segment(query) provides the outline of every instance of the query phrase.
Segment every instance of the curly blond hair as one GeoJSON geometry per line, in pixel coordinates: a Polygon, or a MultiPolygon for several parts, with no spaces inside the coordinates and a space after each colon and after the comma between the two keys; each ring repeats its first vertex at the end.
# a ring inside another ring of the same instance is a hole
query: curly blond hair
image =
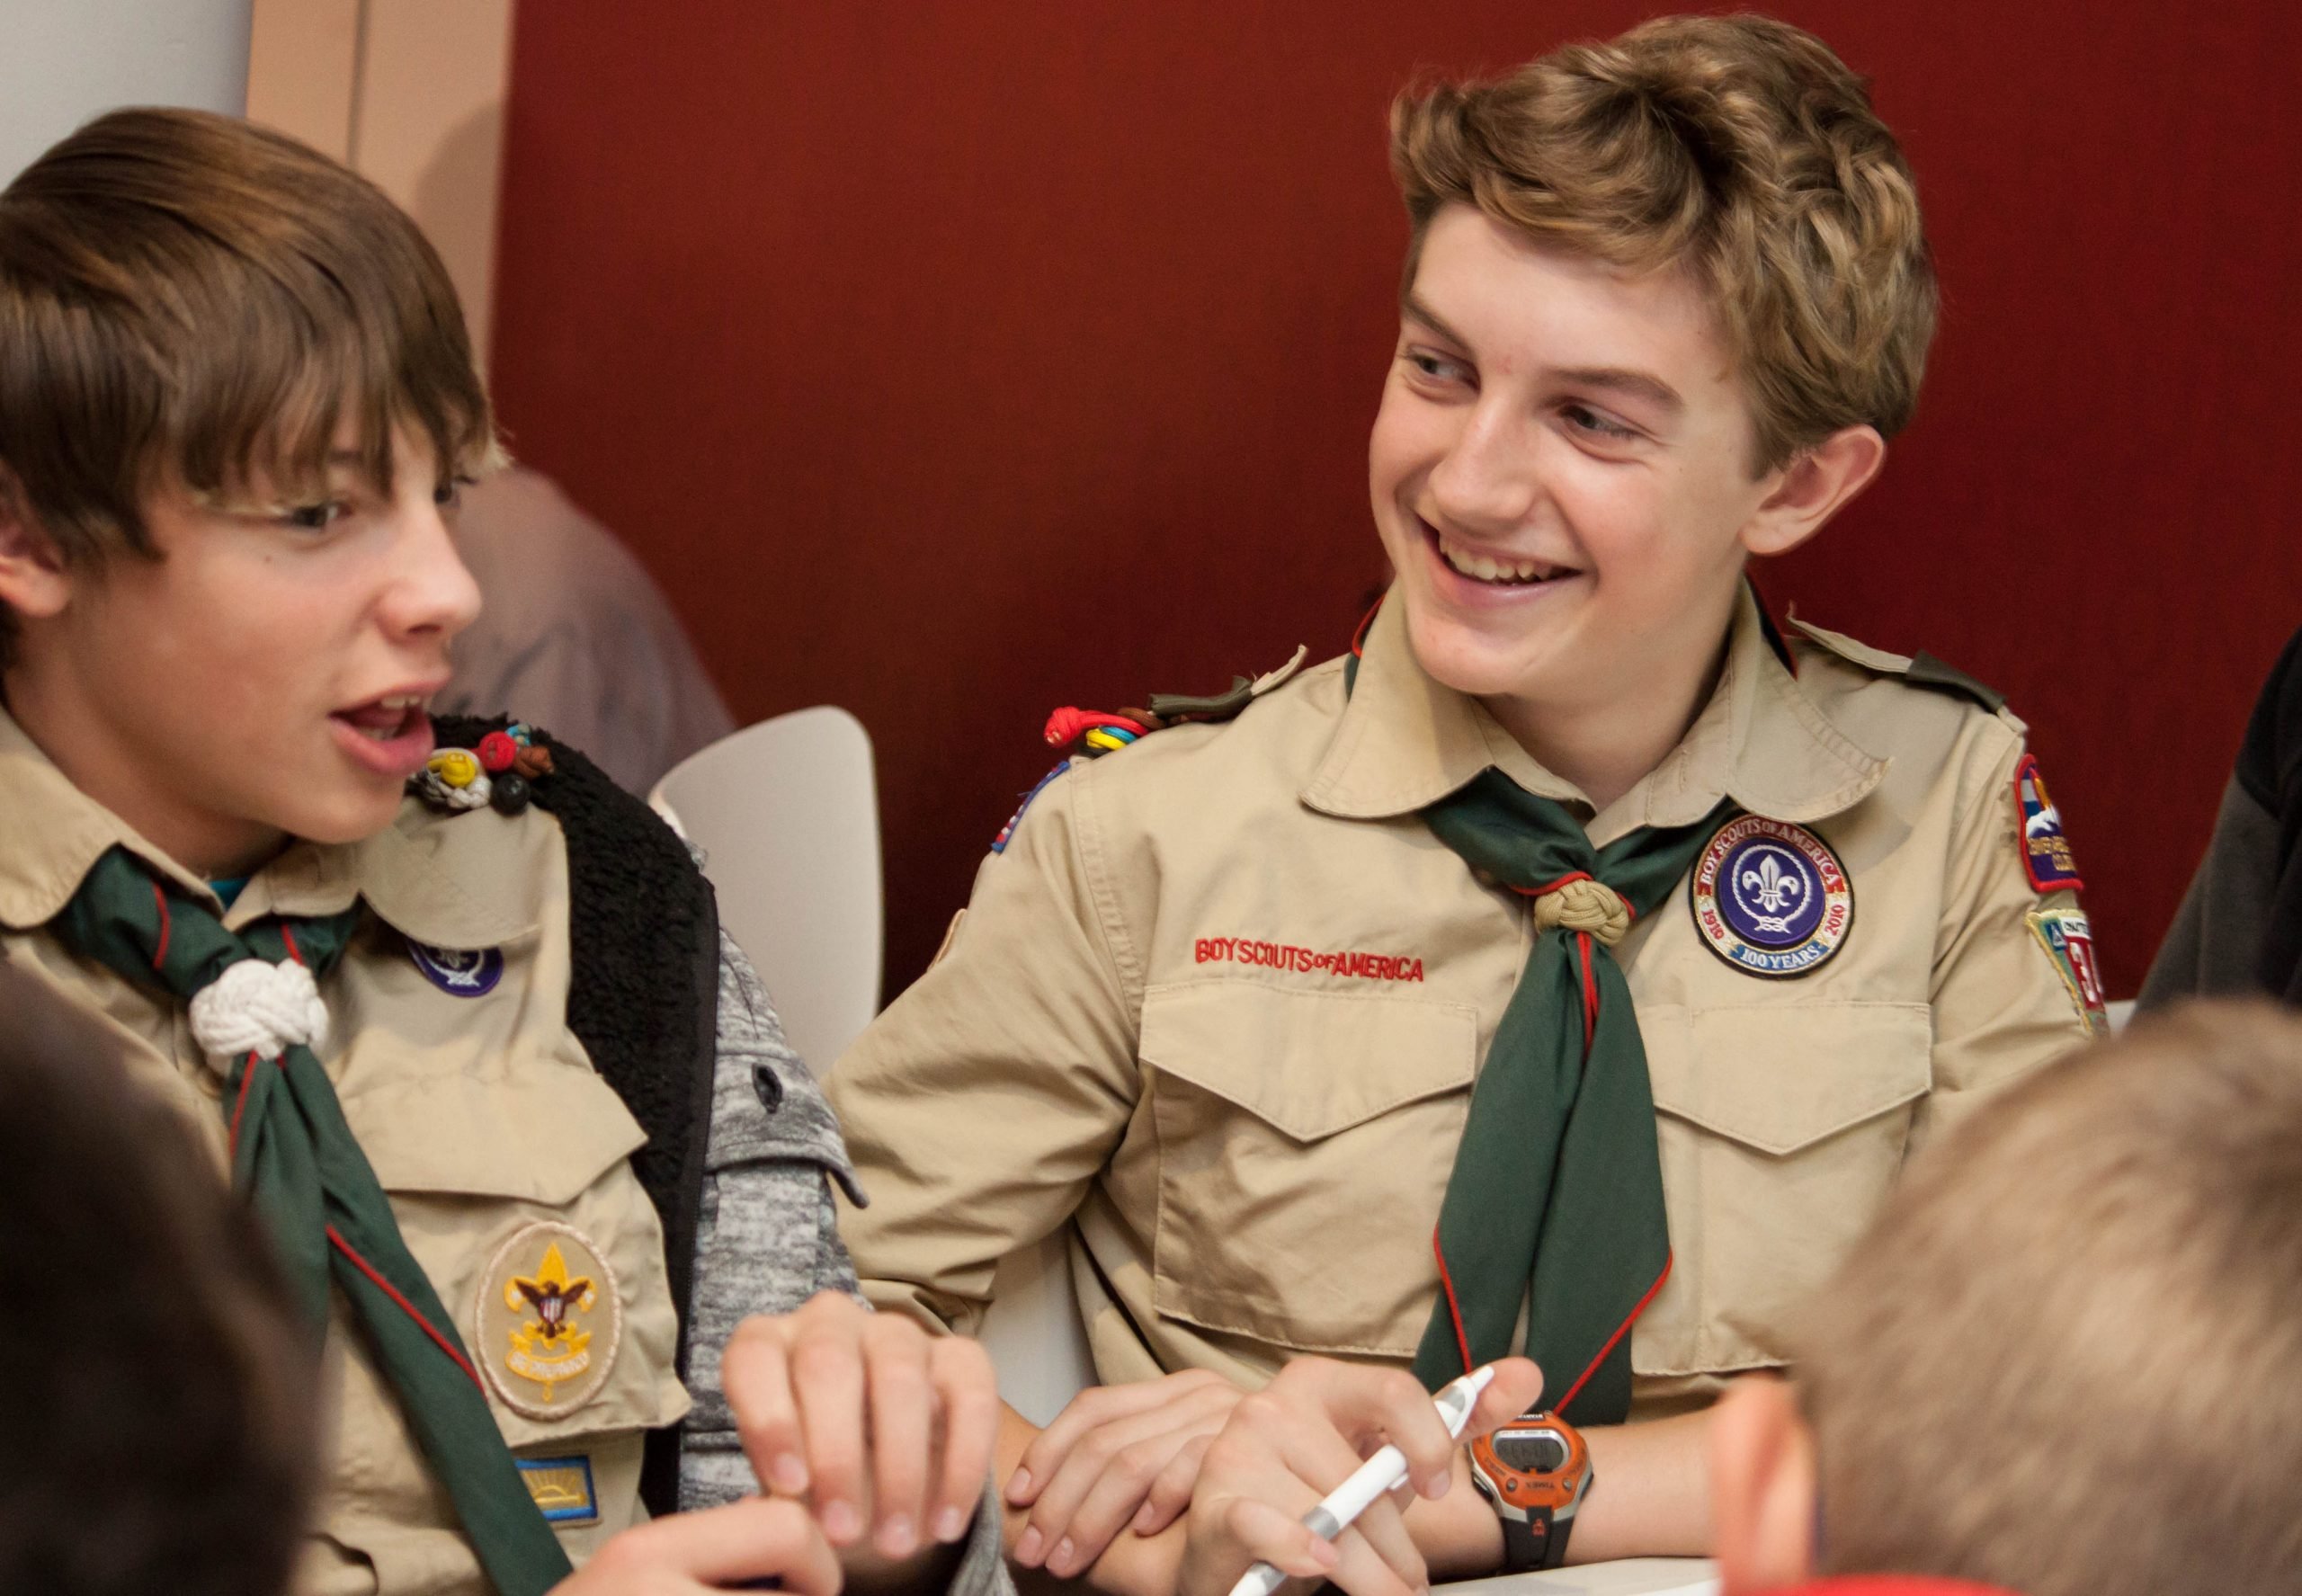
{"type": "Polygon", "coordinates": [[[1413,225],[1408,284],[1430,220],[1447,204],[1468,204],[1534,238],[1636,272],[1684,269],[1704,290],[1746,383],[1755,421],[1754,458],[1760,471],[1782,464],[1842,428],[1866,424],[1890,436],[1911,418],[1937,316],[1937,286],[1911,170],[1860,78],[1816,36],[1769,18],[1683,16],[1655,19],[1607,43],[1566,46],[1499,79],[1422,85],[1401,95],[1392,109],[1391,161],[1413,225]]]}

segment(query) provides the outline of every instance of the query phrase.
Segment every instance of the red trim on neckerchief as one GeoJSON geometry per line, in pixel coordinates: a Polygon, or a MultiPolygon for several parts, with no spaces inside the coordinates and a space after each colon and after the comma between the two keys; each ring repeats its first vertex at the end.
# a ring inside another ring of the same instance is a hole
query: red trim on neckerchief
{"type": "Polygon", "coordinates": [[[1378,599],[1376,602],[1363,616],[1354,629],[1350,646],[1350,653],[1355,657],[1363,657],[1363,644],[1366,634],[1381,608],[1382,599],[1378,599]]]}
{"type": "Polygon", "coordinates": [[[1451,1275],[1440,1242],[1438,1228],[1434,1225],[1432,1246],[1451,1323],[1454,1329],[1465,1374],[1471,1372],[1472,1358],[1466,1329],[1451,1279],[1451,1275]]]}
{"type": "Polygon", "coordinates": [[[291,926],[283,920],[279,926],[284,946],[291,960],[300,966],[304,963],[294,938],[291,926]]]}
{"type": "Polygon", "coordinates": [[[150,883],[155,896],[159,916],[159,932],[156,949],[151,960],[151,967],[156,973],[161,969],[171,937],[172,920],[165,893],[159,883],[155,880],[150,883]]]}
{"type": "Polygon", "coordinates": [[[1575,870],[1568,873],[1550,882],[1538,886],[1524,887],[1512,887],[1513,891],[1531,898],[1540,898],[1577,881],[1593,879],[1587,871],[1575,870]]]}
{"type": "Polygon", "coordinates": [[[228,1136],[228,1157],[236,1160],[236,1147],[241,1124],[255,1071],[262,1060],[253,1049],[247,1057],[228,1136]]]}
{"type": "Polygon", "coordinates": [[[448,1355],[476,1386],[482,1384],[476,1370],[466,1358],[415,1306],[351,1246],[332,1225],[326,1229],[327,1239],[398,1306],[448,1355]]]}
{"type": "Polygon", "coordinates": [[[1584,1057],[1587,1064],[1593,1044],[1600,1011],[1600,996],[1592,963],[1592,938],[1588,932],[1576,932],[1576,939],[1581,966],[1585,1036],[1584,1057]]]}
{"type": "Polygon", "coordinates": [[[1566,1407],[1644,1313],[1670,1276],[1674,1260],[1674,1255],[1666,1254],[1666,1261],[1657,1279],[1613,1334],[1608,1340],[1560,1399],[1551,1406],[1551,1411],[1563,1416],[1566,1407]]]}

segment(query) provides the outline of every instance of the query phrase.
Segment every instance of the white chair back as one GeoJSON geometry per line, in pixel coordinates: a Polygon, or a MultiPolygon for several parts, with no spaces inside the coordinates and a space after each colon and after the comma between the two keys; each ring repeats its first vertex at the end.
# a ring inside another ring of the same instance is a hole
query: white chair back
{"type": "Polygon", "coordinates": [[[1096,1383],[1096,1374],[1071,1273],[1066,1238],[1071,1227],[1067,1225],[1038,1244],[1015,1252],[1002,1261],[995,1276],[993,1301],[977,1336],[993,1361],[1002,1398],[1031,1423],[1045,1428],[1079,1392],[1096,1383]]]}
{"type": "Polygon", "coordinates": [[[789,1040],[820,1077],[878,1012],[882,974],[882,881],[872,750],[868,734],[853,715],[837,707],[818,707],[786,714],[738,731],[684,760],[659,782],[649,801],[706,854],[706,873],[716,889],[722,924],[761,974],[789,1040]]]}

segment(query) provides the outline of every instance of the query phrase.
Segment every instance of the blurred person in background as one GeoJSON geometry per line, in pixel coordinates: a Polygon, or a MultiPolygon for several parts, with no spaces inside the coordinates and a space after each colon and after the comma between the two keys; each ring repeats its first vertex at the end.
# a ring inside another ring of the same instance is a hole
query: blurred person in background
{"type": "Polygon", "coordinates": [[[644,796],[681,760],[736,730],[735,722],[661,589],[626,546],[601,522],[582,512],[549,477],[514,465],[465,487],[455,532],[458,550],[484,597],[480,617],[455,640],[451,660],[453,677],[436,702],[444,713],[486,715],[510,708],[585,753],[625,789],[644,796]]]}

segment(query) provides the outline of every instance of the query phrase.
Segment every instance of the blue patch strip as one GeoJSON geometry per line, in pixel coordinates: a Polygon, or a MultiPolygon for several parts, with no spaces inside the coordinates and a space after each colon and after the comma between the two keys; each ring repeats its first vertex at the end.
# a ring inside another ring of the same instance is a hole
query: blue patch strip
{"type": "Polygon", "coordinates": [[[554,1524],[596,1524],[600,1517],[591,1464],[587,1455],[552,1458],[513,1458],[525,1486],[545,1520],[554,1524]]]}
{"type": "Polygon", "coordinates": [[[1049,771],[1023,798],[1021,805],[991,844],[990,851],[995,854],[1004,852],[1031,804],[1046,788],[1070,768],[1070,762],[1066,760],[1049,771]]]}

